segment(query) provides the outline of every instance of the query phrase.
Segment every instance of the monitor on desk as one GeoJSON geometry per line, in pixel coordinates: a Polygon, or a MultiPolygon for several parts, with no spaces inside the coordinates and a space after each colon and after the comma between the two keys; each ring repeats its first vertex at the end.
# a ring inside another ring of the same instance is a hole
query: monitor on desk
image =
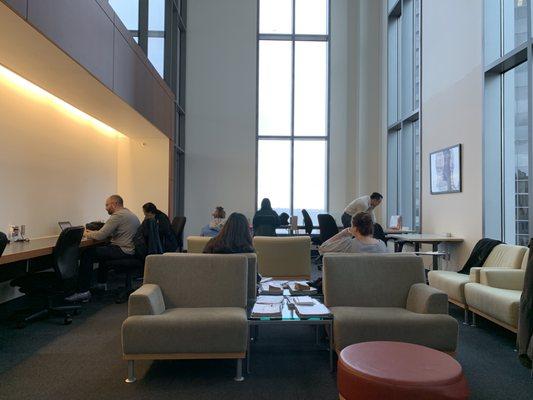
{"type": "Polygon", "coordinates": [[[68,228],[72,227],[72,223],[71,225],[70,221],[65,221],[61,222],[58,222],[59,225],[61,229],[61,231],[66,230],[64,229],[68,228]]]}

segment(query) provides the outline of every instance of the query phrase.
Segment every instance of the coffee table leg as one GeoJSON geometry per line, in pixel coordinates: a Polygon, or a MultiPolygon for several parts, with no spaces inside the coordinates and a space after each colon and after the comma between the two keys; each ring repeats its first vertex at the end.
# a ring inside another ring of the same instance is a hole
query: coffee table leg
{"type": "Polygon", "coordinates": [[[251,361],[251,343],[252,337],[251,330],[252,330],[254,326],[253,325],[249,325],[248,334],[247,353],[246,365],[247,373],[249,374],[251,370],[251,365],[250,367],[251,361]]]}
{"type": "Polygon", "coordinates": [[[330,372],[332,372],[334,371],[333,360],[333,326],[332,322],[330,322],[329,327],[329,344],[330,368],[330,372]]]}
{"type": "Polygon", "coordinates": [[[315,340],[317,347],[319,344],[319,327],[320,327],[319,325],[315,325],[315,340]]]}

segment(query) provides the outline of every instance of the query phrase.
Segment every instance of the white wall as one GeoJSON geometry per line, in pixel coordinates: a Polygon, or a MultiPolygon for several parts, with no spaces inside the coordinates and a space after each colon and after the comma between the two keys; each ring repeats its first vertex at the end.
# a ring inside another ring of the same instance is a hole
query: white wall
{"type": "Polygon", "coordinates": [[[255,130],[256,100],[256,1],[244,0],[196,0],[188,3],[186,128],[185,187],[185,215],[187,219],[185,235],[199,234],[201,227],[209,222],[211,210],[218,205],[223,205],[228,212],[239,211],[250,217],[254,214],[255,190],[255,158],[256,136],[255,130]]]}
{"type": "MultiPolygon", "coordinates": [[[[256,41],[256,2],[247,0],[196,0],[188,5],[186,150],[185,213],[188,218],[185,235],[198,234],[200,229],[209,219],[212,208],[220,204],[230,211],[240,211],[251,217],[255,209],[255,195],[256,41]]],[[[331,0],[331,69],[329,209],[339,221],[345,205],[355,197],[378,190],[380,186],[380,159],[372,153],[379,151],[381,119],[380,113],[381,69],[380,65],[381,49],[381,4],[371,0],[331,0]]]]}
{"type": "Polygon", "coordinates": [[[454,235],[465,238],[465,243],[455,248],[450,266],[459,266],[463,264],[474,245],[482,236],[482,113],[483,105],[482,82],[482,23],[483,9],[481,0],[449,0],[444,2],[436,1],[424,1],[422,8],[422,189],[422,231],[427,232],[450,232],[454,235]],[[429,154],[434,151],[458,143],[463,144],[462,173],[462,192],[457,194],[431,195],[429,188],[429,154]],[[453,21],[453,29],[449,28],[453,21]]]}
{"type": "Polygon", "coordinates": [[[9,224],[25,224],[28,237],[39,237],[59,234],[58,220],[70,220],[74,225],[105,217],[104,203],[106,196],[116,191],[117,139],[112,138],[57,109],[49,103],[40,101],[0,79],[0,179],[1,184],[0,230],[6,231],[9,224]]]}

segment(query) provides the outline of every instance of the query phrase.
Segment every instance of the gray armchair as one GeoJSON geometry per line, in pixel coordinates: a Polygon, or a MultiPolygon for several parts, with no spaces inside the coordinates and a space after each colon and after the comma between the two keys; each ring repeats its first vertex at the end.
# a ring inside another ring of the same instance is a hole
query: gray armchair
{"type": "Polygon", "coordinates": [[[458,326],[457,321],[448,314],[448,300],[446,294],[425,284],[424,268],[421,259],[415,256],[394,254],[384,255],[372,254],[335,254],[329,253],[324,256],[323,284],[324,288],[324,302],[331,310],[334,317],[334,343],[337,353],[350,344],[368,341],[399,341],[423,345],[443,351],[452,353],[456,350],[458,326]]]}
{"type": "Polygon", "coordinates": [[[237,359],[237,369],[236,380],[242,380],[242,360],[246,357],[248,330],[246,313],[248,276],[248,259],[246,255],[177,254],[168,255],[151,255],[146,258],[143,286],[129,296],[128,317],[122,325],[122,336],[123,358],[128,361],[128,382],[135,382],[134,361],[142,359],[156,360],[171,359],[237,359]]]}

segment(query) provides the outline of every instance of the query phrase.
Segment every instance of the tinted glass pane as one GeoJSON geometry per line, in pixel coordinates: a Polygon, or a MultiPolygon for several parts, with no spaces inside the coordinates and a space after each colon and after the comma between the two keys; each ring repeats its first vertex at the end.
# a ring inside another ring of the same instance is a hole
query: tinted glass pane
{"type": "Polygon", "coordinates": [[[402,116],[406,115],[413,110],[414,76],[414,46],[414,4],[413,0],[405,0],[402,14],[401,33],[401,45],[402,57],[401,55],[402,65],[401,72],[402,78],[401,80],[402,116]]]}
{"type": "Polygon", "coordinates": [[[304,140],[297,140],[294,144],[294,215],[298,215],[298,224],[303,226],[303,217],[301,213],[301,209],[306,209],[315,223],[318,224],[317,215],[325,212],[326,206],[326,183],[327,161],[327,148],[325,140],[316,141],[304,140]],[[312,160],[312,168],[310,168],[310,160],[312,160]]]}
{"type": "Polygon", "coordinates": [[[310,136],[326,136],[327,96],[327,43],[323,42],[296,42],[295,47],[295,114],[294,131],[295,135],[310,136]]]}
{"type": "Polygon", "coordinates": [[[285,212],[290,214],[290,184],[291,146],[289,140],[259,140],[258,147],[258,207],[260,206],[261,200],[265,197],[270,199],[272,206],[278,213],[285,212]]]}
{"type": "Polygon", "coordinates": [[[291,72],[292,66],[292,45],[290,41],[260,41],[259,46],[259,93],[258,116],[258,127],[259,135],[291,135],[291,96],[292,76],[291,72]]]}
{"type": "Polygon", "coordinates": [[[138,18],[139,14],[138,1],[126,0],[109,0],[109,4],[111,5],[115,12],[128,30],[138,30],[138,18]]]}
{"type": "Polygon", "coordinates": [[[413,128],[412,124],[404,124],[401,134],[401,151],[399,160],[400,170],[398,174],[400,183],[399,191],[400,195],[400,202],[399,213],[402,217],[402,222],[404,226],[411,228],[414,226],[413,210],[414,188],[413,163],[414,158],[413,149],[413,128]]]}
{"type": "Polygon", "coordinates": [[[398,119],[398,51],[398,20],[394,19],[389,22],[388,31],[388,121],[389,125],[397,121],[398,119]]]}
{"type": "Polygon", "coordinates": [[[148,30],[164,31],[165,15],[165,0],[149,0],[148,26],[148,30]]]}
{"type": "Polygon", "coordinates": [[[390,216],[398,214],[398,142],[398,132],[392,132],[387,135],[387,207],[388,220],[390,220],[390,216]]]}
{"type": "Polygon", "coordinates": [[[503,112],[504,122],[503,142],[504,150],[504,210],[505,242],[527,245],[529,235],[528,188],[529,165],[528,152],[528,111],[527,88],[527,64],[524,63],[504,74],[503,112]]]}
{"type": "Polygon", "coordinates": [[[295,5],[295,34],[327,34],[328,20],[327,0],[296,0],[295,5]]]}
{"type": "Polygon", "coordinates": [[[148,57],[149,59],[162,78],[164,75],[164,38],[156,38],[148,37],[148,57]]]}
{"type": "Polygon", "coordinates": [[[414,107],[415,109],[419,108],[420,98],[420,49],[421,45],[420,26],[420,0],[415,0],[415,7],[414,11],[415,15],[414,28],[415,32],[414,43],[414,92],[414,107]]]}
{"type": "Polygon", "coordinates": [[[413,227],[416,231],[420,229],[421,201],[421,152],[420,154],[421,146],[421,142],[419,125],[419,121],[413,122],[414,148],[414,161],[413,159],[414,167],[414,210],[413,227]]]}
{"type": "Polygon", "coordinates": [[[287,34],[292,33],[292,0],[260,0],[259,19],[260,17],[259,26],[259,33],[283,33],[287,34]]]}
{"type": "Polygon", "coordinates": [[[512,50],[522,43],[526,41],[527,37],[527,0],[503,0],[503,30],[504,50],[504,54],[512,50]]]}

